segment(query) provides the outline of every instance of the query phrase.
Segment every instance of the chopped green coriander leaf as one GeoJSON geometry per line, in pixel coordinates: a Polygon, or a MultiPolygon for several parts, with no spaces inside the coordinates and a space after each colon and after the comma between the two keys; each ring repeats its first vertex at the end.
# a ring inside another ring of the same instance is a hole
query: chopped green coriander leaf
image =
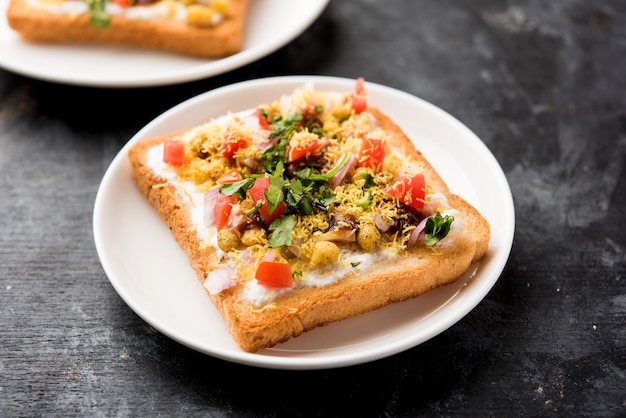
{"type": "Polygon", "coordinates": [[[446,215],[444,218],[438,211],[435,216],[430,218],[426,221],[425,230],[425,244],[428,246],[433,246],[439,242],[442,239],[446,237],[450,230],[451,225],[454,219],[454,216],[446,215]]]}
{"type": "Polygon", "coordinates": [[[323,129],[319,127],[315,127],[311,129],[311,133],[312,133],[320,137],[324,136],[323,135],[323,129]]]}
{"type": "Polygon", "coordinates": [[[310,187],[304,187],[302,183],[299,179],[294,179],[289,182],[287,189],[285,201],[287,205],[287,209],[286,213],[297,213],[303,215],[309,215],[313,213],[312,198],[310,187]]]}
{"type": "Polygon", "coordinates": [[[363,198],[356,202],[356,206],[363,208],[367,208],[370,206],[371,202],[371,193],[369,190],[365,190],[363,198]]]}
{"type": "Polygon", "coordinates": [[[265,191],[265,196],[268,202],[268,213],[272,214],[275,210],[284,200],[284,195],[283,188],[285,180],[282,175],[284,170],[282,161],[278,161],[275,172],[269,178],[269,187],[265,191]]]}
{"type": "Polygon", "coordinates": [[[229,196],[236,195],[240,201],[245,198],[246,192],[249,189],[253,186],[255,182],[255,178],[247,178],[234,183],[226,184],[220,188],[220,193],[229,196]]]}
{"type": "Polygon", "coordinates": [[[373,176],[368,173],[360,173],[361,176],[365,181],[363,188],[363,189],[367,189],[371,187],[376,185],[376,183],[374,181],[373,176]]]}
{"type": "Polygon", "coordinates": [[[295,113],[286,119],[283,119],[280,115],[269,122],[273,128],[269,135],[270,138],[276,138],[275,143],[266,149],[262,154],[261,158],[263,166],[268,173],[275,173],[278,162],[284,162],[286,159],[286,148],[291,134],[303,117],[301,113],[295,113]]]}
{"type": "Polygon", "coordinates": [[[301,199],[297,206],[298,210],[298,214],[299,213],[303,215],[311,215],[313,212],[313,205],[315,202],[315,200],[311,198],[311,194],[307,194],[301,199]]]}
{"type": "Polygon", "coordinates": [[[106,5],[109,0],[86,0],[90,13],[90,24],[98,29],[106,29],[110,24],[110,18],[106,11],[106,5]]]}
{"type": "Polygon", "coordinates": [[[290,216],[283,216],[283,217],[276,219],[270,224],[269,229],[272,232],[268,239],[269,247],[274,248],[291,245],[293,237],[293,229],[296,223],[295,217],[290,216]]]}
{"type": "Polygon", "coordinates": [[[352,114],[350,114],[352,113],[348,114],[342,118],[341,118],[339,122],[340,124],[347,121],[348,120],[349,120],[352,114]]]}
{"type": "Polygon", "coordinates": [[[315,197],[313,203],[315,207],[323,211],[328,211],[331,205],[334,201],[336,197],[336,194],[331,193],[330,189],[322,185],[319,189],[318,193],[315,197]]]}
{"type": "Polygon", "coordinates": [[[361,262],[352,262],[350,263],[353,268],[354,268],[361,264],[361,262]]]}
{"type": "Polygon", "coordinates": [[[303,186],[300,180],[297,179],[290,181],[287,195],[285,200],[287,205],[294,207],[298,205],[304,195],[305,191],[303,186]]]}
{"type": "Polygon", "coordinates": [[[316,106],[315,107],[315,112],[319,114],[323,112],[324,108],[322,105],[318,105],[316,106]]]}
{"type": "Polygon", "coordinates": [[[270,124],[274,123],[270,116],[266,109],[261,108],[260,107],[259,112],[262,118],[270,124]]]}
{"type": "Polygon", "coordinates": [[[306,180],[310,180],[311,176],[314,174],[319,174],[317,170],[312,167],[308,166],[304,168],[295,172],[295,176],[300,178],[301,179],[306,180]]]}

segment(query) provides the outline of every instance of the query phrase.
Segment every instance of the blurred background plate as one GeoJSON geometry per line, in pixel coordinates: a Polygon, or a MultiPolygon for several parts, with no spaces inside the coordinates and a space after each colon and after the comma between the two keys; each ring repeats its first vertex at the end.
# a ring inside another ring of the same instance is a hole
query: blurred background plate
{"type": "Polygon", "coordinates": [[[220,59],[206,59],[179,55],[170,53],[118,46],[84,45],[41,45],[24,43],[8,25],[5,14],[10,0],[0,0],[0,67],[29,77],[66,84],[100,87],[140,87],[172,84],[196,80],[220,74],[238,68],[270,54],[290,42],[307,29],[317,18],[327,5],[329,0],[254,0],[248,17],[244,45],[242,51],[234,55],[220,59]]]}

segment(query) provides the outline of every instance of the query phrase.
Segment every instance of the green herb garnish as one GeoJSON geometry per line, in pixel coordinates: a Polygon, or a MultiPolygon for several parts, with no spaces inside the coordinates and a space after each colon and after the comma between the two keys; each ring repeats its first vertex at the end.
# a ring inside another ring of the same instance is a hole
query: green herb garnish
{"type": "Polygon", "coordinates": [[[322,211],[328,211],[331,205],[334,201],[336,197],[336,194],[332,193],[330,189],[325,186],[320,186],[317,194],[314,199],[313,203],[315,207],[322,211]]]}
{"type": "Polygon", "coordinates": [[[285,180],[283,177],[283,172],[284,170],[282,161],[278,161],[277,163],[275,172],[269,177],[269,185],[264,194],[268,202],[268,213],[271,215],[275,210],[284,200],[285,195],[283,189],[285,184],[285,180]]]}
{"type": "Polygon", "coordinates": [[[106,10],[106,5],[108,2],[108,0],[85,0],[88,6],[90,13],[90,24],[98,29],[106,29],[110,24],[110,18],[106,10]]]}
{"type": "Polygon", "coordinates": [[[296,223],[294,216],[283,216],[283,217],[276,219],[270,224],[269,229],[272,233],[269,237],[268,242],[270,248],[276,248],[282,246],[288,246],[292,244],[292,237],[293,229],[296,223]]]}
{"type": "Polygon", "coordinates": [[[355,203],[357,206],[366,209],[371,205],[371,193],[368,189],[375,185],[373,178],[370,174],[366,173],[361,173],[361,177],[365,180],[363,187],[364,197],[355,203]]]}
{"type": "Polygon", "coordinates": [[[368,173],[360,173],[361,176],[365,181],[363,188],[363,189],[367,189],[371,187],[376,185],[376,183],[374,181],[373,176],[368,173]]]}
{"type": "Polygon", "coordinates": [[[428,246],[433,246],[439,242],[442,239],[446,237],[450,230],[450,227],[454,219],[454,216],[446,215],[444,218],[438,211],[435,216],[428,218],[425,227],[425,244],[428,246]]]}
{"type": "Polygon", "coordinates": [[[356,206],[366,209],[367,208],[371,205],[371,193],[369,190],[365,190],[363,198],[356,202],[356,206]]]}
{"type": "Polygon", "coordinates": [[[289,138],[296,126],[302,119],[303,115],[299,113],[295,113],[286,119],[279,116],[275,118],[270,118],[267,112],[262,111],[261,115],[264,117],[273,128],[269,135],[269,139],[275,139],[275,143],[266,149],[261,156],[262,164],[265,169],[268,173],[274,173],[279,162],[286,163],[286,150],[289,138]]]}
{"type": "Polygon", "coordinates": [[[340,119],[339,123],[341,124],[350,119],[352,114],[350,113],[340,119]]]}
{"type": "Polygon", "coordinates": [[[237,196],[239,200],[244,200],[247,190],[251,188],[254,184],[256,179],[251,177],[239,181],[234,183],[226,184],[220,188],[220,193],[221,193],[227,196],[231,196],[233,195],[237,196]]]}

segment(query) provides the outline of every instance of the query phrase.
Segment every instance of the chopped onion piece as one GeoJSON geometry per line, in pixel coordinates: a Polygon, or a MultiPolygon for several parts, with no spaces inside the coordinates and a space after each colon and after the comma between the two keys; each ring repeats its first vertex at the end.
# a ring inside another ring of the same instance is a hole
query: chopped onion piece
{"type": "Polygon", "coordinates": [[[237,281],[233,279],[236,277],[234,268],[231,266],[225,266],[209,272],[204,282],[204,286],[212,295],[217,294],[224,290],[229,288],[237,284],[237,281]]]}
{"type": "Polygon", "coordinates": [[[293,254],[297,257],[299,256],[300,248],[300,247],[304,241],[303,238],[295,238],[292,245],[288,246],[287,249],[293,254]]]}
{"type": "Polygon", "coordinates": [[[275,257],[274,251],[272,250],[271,250],[267,252],[262,259],[262,261],[270,261],[268,262],[274,261],[275,257]]]}
{"type": "Polygon", "coordinates": [[[374,223],[379,230],[379,231],[384,232],[388,231],[393,225],[385,220],[382,215],[378,212],[374,214],[373,219],[374,223]]]}
{"type": "Polygon", "coordinates": [[[205,226],[209,226],[215,224],[215,219],[214,208],[217,197],[219,193],[219,187],[214,188],[208,191],[204,194],[204,222],[205,226]]]}
{"type": "Polygon", "coordinates": [[[356,242],[356,230],[354,229],[337,228],[333,230],[326,232],[316,238],[319,240],[327,241],[346,242],[356,242]]]}
{"type": "Polygon", "coordinates": [[[241,253],[240,258],[240,259],[243,263],[250,264],[254,261],[254,260],[250,252],[250,250],[251,249],[247,248],[241,253]]]}
{"type": "Polygon", "coordinates": [[[410,247],[414,246],[416,243],[420,234],[422,233],[425,228],[426,223],[429,217],[426,217],[420,222],[412,232],[407,242],[407,246],[410,247]]]}
{"type": "Polygon", "coordinates": [[[288,114],[291,109],[293,104],[292,97],[285,95],[284,95],[280,98],[279,103],[280,114],[284,115],[288,114]]]}
{"type": "Polygon", "coordinates": [[[241,227],[246,224],[246,218],[239,204],[234,204],[232,207],[227,224],[230,229],[237,230],[241,227]]]}
{"type": "Polygon", "coordinates": [[[332,182],[331,187],[334,188],[338,186],[342,182],[346,175],[354,166],[356,162],[356,157],[351,153],[346,153],[341,156],[338,160],[337,164],[345,158],[343,157],[347,154],[349,158],[347,162],[336,175],[332,178],[332,182]]]}
{"type": "Polygon", "coordinates": [[[246,115],[243,119],[244,124],[253,131],[257,131],[259,129],[259,125],[260,125],[258,116],[253,112],[251,113],[246,115]]]}

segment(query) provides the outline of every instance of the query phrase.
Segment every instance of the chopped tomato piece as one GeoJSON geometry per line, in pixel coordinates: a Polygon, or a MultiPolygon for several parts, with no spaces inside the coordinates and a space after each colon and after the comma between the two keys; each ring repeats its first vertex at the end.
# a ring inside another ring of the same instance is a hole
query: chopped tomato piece
{"type": "Polygon", "coordinates": [[[132,3],[131,0],[112,0],[112,2],[121,7],[125,8],[131,6],[132,3]]]}
{"type": "Polygon", "coordinates": [[[364,86],[364,81],[365,83],[364,77],[360,77],[356,79],[355,86],[355,94],[358,95],[364,95],[366,94],[364,86]]]}
{"type": "Polygon", "coordinates": [[[220,151],[222,156],[226,158],[230,158],[239,150],[248,146],[248,141],[244,138],[240,136],[236,135],[228,134],[224,139],[220,147],[220,151]]]}
{"type": "Polygon", "coordinates": [[[267,287],[284,288],[290,288],[293,284],[293,279],[290,265],[284,262],[268,261],[262,261],[257,269],[255,276],[259,283],[260,284],[267,287]]]}
{"type": "Polygon", "coordinates": [[[382,190],[386,193],[386,194],[393,198],[397,199],[401,202],[418,210],[422,210],[424,206],[425,196],[425,179],[423,173],[416,174],[418,175],[405,176],[403,177],[392,185],[382,190]]]}
{"type": "Polygon", "coordinates": [[[381,167],[386,154],[385,149],[385,144],[383,139],[379,139],[366,137],[362,139],[362,143],[357,164],[358,167],[377,168],[381,167]]]}
{"type": "Polygon", "coordinates": [[[367,109],[367,95],[364,86],[364,77],[360,77],[356,80],[354,92],[352,96],[352,108],[355,114],[359,114],[367,109]]]}
{"type": "Polygon", "coordinates": [[[169,139],[164,141],[164,145],[163,160],[164,162],[172,165],[179,166],[183,164],[184,160],[184,143],[178,140],[169,139]]]}
{"type": "Polygon", "coordinates": [[[242,180],[241,176],[238,169],[234,168],[234,169],[228,171],[218,178],[217,181],[218,184],[223,184],[234,183],[238,181],[242,180]]]}
{"type": "Polygon", "coordinates": [[[282,201],[271,214],[269,212],[267,199],[265,195],[265,191],[269,186],[269,178],[265,177],[257,179],[252,187],[248,191],[255,203],[265,199],[265,203],[259,208],[259,212],[267,225],[270,225],[272,221],[283,216],[286,204],[282,201]]]}
{"type": "Polygon", "coordinates": [[[288,162],[293,162],[302,159],[307,158],[311,155],[317,152],[322,148],[323,144],[317,135],[313,134],[308,134],[305,139],[300,139],[300,141],[296,135],[289,143],[288,158],[288,162]]]}
{"type": "Polygon", "coordinates": [[[257,116],[259,124],[260,127],[265,130],[271,130],[272,128],[271,126],[261,113],[261,109],[257,108],[254,114],[257,116]]]}
{"type": "Polygon", "coordinates": [[[364,97],[354,95],[352,99],[352,108],[355,114],[359,114],[367,109],[367,99],[364,97]]]}
{"type": "Polygon", "coordinates": [[[227,196],[223,194],[219,193],[216,199],[216,203],[214,209],[214,215],[216,226],[218,231],[226,226],[233,206],[237,201],[235,196],[227,196]]]}

